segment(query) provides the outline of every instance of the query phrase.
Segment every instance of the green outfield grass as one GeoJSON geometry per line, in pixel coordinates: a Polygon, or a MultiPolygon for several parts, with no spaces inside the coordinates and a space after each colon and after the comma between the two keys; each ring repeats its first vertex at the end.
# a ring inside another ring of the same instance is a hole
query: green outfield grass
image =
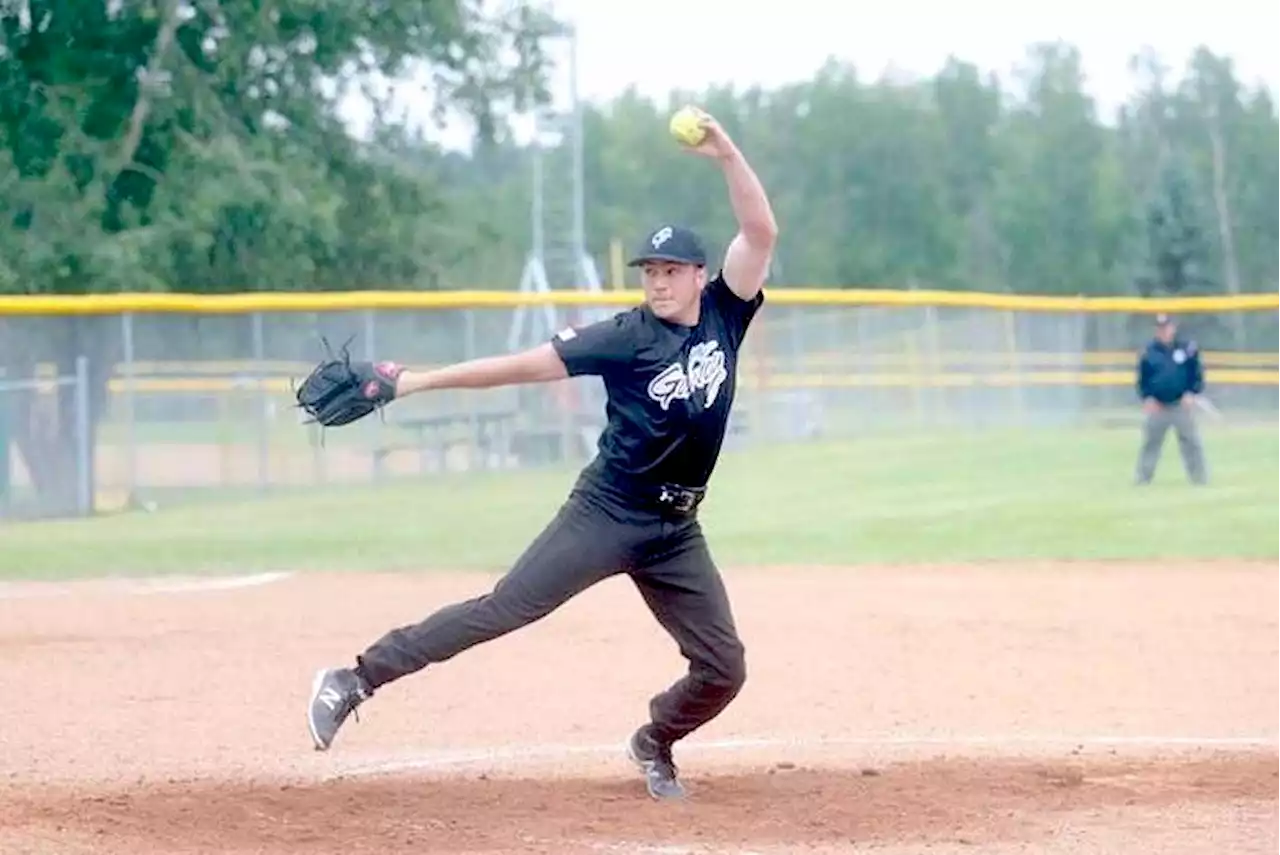
{"type": "MultiPolygon", "coordinates": [[[[772,447],[726,455],[703,515],[704,526],[722,565],[1050,559],[1277,558],[1280,459],[1275,425],[1261,428],[1205,428],[1213,485],[1199,489],[1186,485],[1172,434],[1155,484],[1141,489],[1130,485],[1137,431],[1104,429],[909,435],[772,447]]],[[[254,572],[276,569],[430,570],[439,568],[504,569],[554,512],[577,471],[563,470],[445,477],[416,483],[324,489],[262,498],[193,502],[145,513],[0,526],[0,576],[53,578],[103,574],[254,572]]]]}

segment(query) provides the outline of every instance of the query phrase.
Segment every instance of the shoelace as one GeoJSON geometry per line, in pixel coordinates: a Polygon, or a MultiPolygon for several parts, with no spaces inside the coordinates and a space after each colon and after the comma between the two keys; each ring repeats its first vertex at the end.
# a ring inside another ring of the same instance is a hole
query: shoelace
{"type": "Polygon", "coordinates": [[[343,693],[340,708],[342,712],[342,719],[348,715],[352,716],[358,724],[360,720],[358,712],[358,708],[368,696],[362,691],[358,683],[343,693]]]}
{"type": "Polygon", "coordinates": [[[659,743],[654,741],[655,754],[653,762],[655,767],[665,774],[675,777],[678,771],[673,759],[672,746],[668,744],[659,743]]]}

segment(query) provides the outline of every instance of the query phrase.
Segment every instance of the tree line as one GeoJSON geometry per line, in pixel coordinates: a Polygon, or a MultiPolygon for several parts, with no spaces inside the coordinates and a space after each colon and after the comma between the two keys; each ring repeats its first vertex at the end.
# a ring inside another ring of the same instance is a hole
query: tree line
{"type": "MultiPolygon", "coordinates": [[[[320,4],[291,0],[265,8],[254,2],[27,0],[0,13],[0,292],[201,291],[395,288],[514,287],[532,244],[532,152],[512,140],[510,116],[547,102],[549,51],[560,22],[530,6],[492,14],[476,1],[320,4]],[[473,152],[442,152],[389,113],[376,117],[370,140],[353,139],[339,115],[339,85],[370,73],[393,76],[425,69],[434,108],[469,117],[479,132],[473,152]]],[[[584,109],[586,248],[599,268],[608,268],[610,241],[632,242],[657,220],[681,219],[722,243],[733,227],[718,173],[678,152],[666,132],[667,114],[682,102],[700,103],[717,115],[747,152],[770,190],[783,231],[773,277],[775,285],[964,289],[1061,294],[1254,291],[1276,288],[1278,122],[1273,95],[1239,81],[1229,60],[1201,48],[1183,69],[1170,69],[1149,52],[1133,57],[1140,89],[1113,120],[1102,120],[1073,46],[1056,43],[1031,45],[1018,75],[1005,81],[958,58],[924,80],[866,80],[853,66],[830,62],[811,79],[779,88],[677,92],[658,102],[630,91],[584,109]]],[[[542,151],[544,226],[552,285],[569,286],[578,275],[567,266],[572,155],[568,138],[542,151]]]]}
{"type": "MultiPolygon", "coordinates": [[[[1154,55],[1134,58],[1143,86],[1108,122],[1087,90],[1079,53],[1068,45],[1032,45],[1019,81],[1007,82],[956,59],[927,80],[904,82],[862,79],[854,67],[830,62],[813,79],[774,90],[685,92],[657,102],[630,92],[586,111],[585,126],[586,248],[601,261],[612,238],[634,241],[658,218],[683,219],[720,241],[732,235],[732,220],[719,173],[677,151],[666,134],[666,116],[684,100],[703,104],[721,120],[750,157],[770,192],[782,230],[773,278],[776,285],[958,289],[1051,294],[1182,294],[1274,290],[1277,286],[1277,112],[1271,93],[1242,85],[1228,60],[1200,49],[1176,86],[1154,55]]],[[[482,155],[469,182],[479,210],[508,212],[499,222],[490,212],[482,220],[497,233],[487,253],[516,265],[528,244],[529,179],[510,148],[482,155]]],[[[544,155],[559,179],[550,185],[565,194],[568,151],[562,147],[544,155]]],[[[478,259],[476,269],[459,268],[453,281],[493,277],[478,259]]],[[[564,198],[547,198],[546,210],[564,211],[564,198]]]]}

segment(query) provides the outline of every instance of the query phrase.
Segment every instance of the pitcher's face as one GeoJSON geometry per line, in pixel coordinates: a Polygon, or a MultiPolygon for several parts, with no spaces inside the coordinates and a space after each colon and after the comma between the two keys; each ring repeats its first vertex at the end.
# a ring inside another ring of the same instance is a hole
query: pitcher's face
{"type": "Polygon", "coordinates": [[[642,267],[642,281],[646,301],[655,315],[665,320],[692,325],[698,321],[698,308],[705,279],[705,269],[696,265],[665,261],[648,261],[642,267]]]}

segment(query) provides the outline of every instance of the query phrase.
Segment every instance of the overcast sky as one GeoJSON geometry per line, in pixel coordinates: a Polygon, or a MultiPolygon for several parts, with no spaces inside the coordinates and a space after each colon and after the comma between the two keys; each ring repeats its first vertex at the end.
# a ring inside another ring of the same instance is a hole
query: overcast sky
{"type": "MultiPolygon", "coordinates": [[[[841,3],[837,0],[788,0],[756,6],[746,0],[542,0],[579,28],[579,87],[583,97],[603,101],[631,84],[649,95],[662,95],[674,88],[700,88],[716,83],[776,85],[808,78],[829,56],[855,64],[862,76],[874,77],[891,68],[921,76],[933,74],[951,53],[1005,76],[1021,59],[1028,43],[1061,38],[1081,48],[1090,90],[1106,112],[1129,95],[1134,84],[1126,63],[1143,46],[1154,48],[1177,73],[1198,43],[1234,57],[1239,77],[1280,91],[1280,64],[1275,40],[1280,30],[1280,5],[1274,0],[1227,0],[1183,5],[1173,0],[1071,0],[1067,2],[1018,4],[1012,0],[893,0],[877,3],[841,3]]],[[[463,128],[434,136],[455,143],[467,133],[463,128]]],[[[567,102],[567,74],[554,81],[560,98],[567,102]]],[[[423,97],[408,88],[402,100],[410,107],[423,97]]],[[[360,108],[351,107],[352,120],[359,122],[360,108]]]]}

